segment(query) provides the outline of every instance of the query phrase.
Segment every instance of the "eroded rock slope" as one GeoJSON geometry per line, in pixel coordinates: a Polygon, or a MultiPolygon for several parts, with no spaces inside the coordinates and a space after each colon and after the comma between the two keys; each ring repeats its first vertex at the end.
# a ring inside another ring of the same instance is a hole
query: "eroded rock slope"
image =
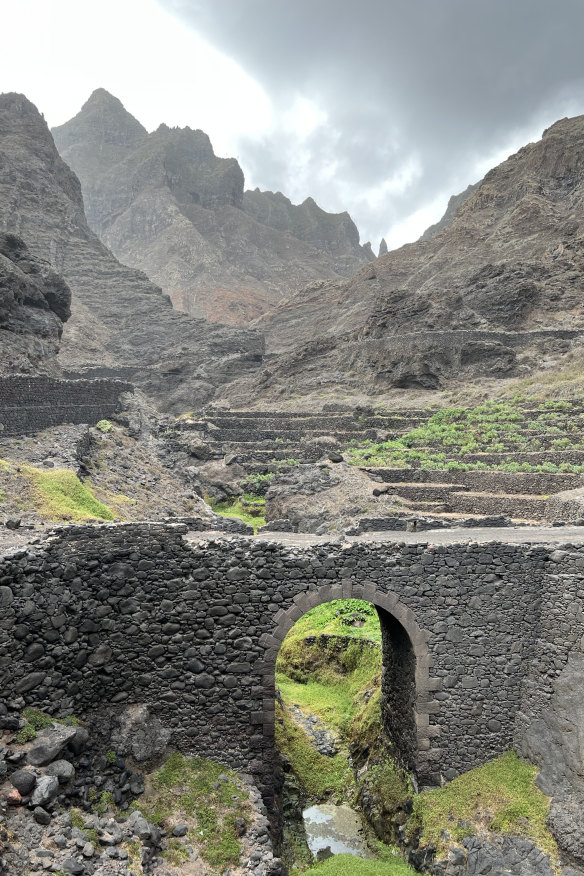
{"type": "Polygon", "coordinates": [[[463,200],[451,221],[438,234],[388,253],[360,270],[350,281],[325,281],[306,287],[257,323],[266,336],[269,351],[279,354],[255,385],[266,396],[286,383],[302,394],[319,385],[366,387],[372,392],[391,387],[436,389],[454,377],[509,377],[556,365],[559,357],[575,344],[584,327],[583,295],[584,261],[584,116],[556,122],[537,143],[528,145],[486,175],[480,184],[463,200]]]}
{"type": "Polygon", "coordinates": [[[142,273],[121,264],[90,229],[85,218],[80,182],[60,157],[44,120],[32,103],[19,94],[0,95],[0,230],[23,236],[32,254],[45,261],[64,278],[72,292],[72,315],[64,333],[60,359],[63,368],[76,372],[92,369],[111,369],[133,379],[165,409],[189,409],[211,398],[218,384],[256,368],[263,354],[263,339],[258,333],[240,328],[232,328],[193,319],[173,310],[170,300],[142,273]]]}
{"type": "Polygon", "coordinates": [[[57,374],[59,369],[55,358],[58,351],[64,322],[70,317],[71,293],[65,281],[45,263],[32,256],[23,240],[15,235],[8,233],[0,233],[0,368],[3,373],[36,373],[40,371],[57,374]]]}
{"type": "Polygon", "coordinates": [[[150,135],[116,98],[103,89],[96,90],[75,118],[52,131],[63,160],[77,173],[82,184],[89,225],[123,262],[144,271],[169,294],[175,307],[192,315],[224,323],[241,324],[272,310],[280,300],[310,282],[324,278],[348,276],[373,257],[370,250],[360,246],[358,230],[347,213],[328,214],[309,199],[297,207],[279,193],[254,191],[244,193],[244,175],[236,159],[216,157],[208,136],[201,130],[170,128],[163,124],[150,135]]]}

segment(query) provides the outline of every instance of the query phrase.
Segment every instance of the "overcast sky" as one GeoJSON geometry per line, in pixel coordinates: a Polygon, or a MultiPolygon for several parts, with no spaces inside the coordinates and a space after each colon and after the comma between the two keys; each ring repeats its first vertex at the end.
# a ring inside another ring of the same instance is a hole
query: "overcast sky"
{"type": "Polygon", "coordinates": [[[375,248],[383,235],[392,247],[413,239],[441,215],[449,198],[560,117],[584,112],[584,2],[580,0],[292,0],[103,0],[99,4],[74,0],[20,0],[3,9],[4,46],[0,61],[0,91],[24,91],[43,111],[50,125],[60,124],[75,114],[94,88],[107,87],[150,130],[162,122],[203,128],[211,137],[218,154],[238,156],[250,186],[280,190],[297,202],[311,195],[327,210],[349,209],[365,240],[371,239],[375,248]]]}

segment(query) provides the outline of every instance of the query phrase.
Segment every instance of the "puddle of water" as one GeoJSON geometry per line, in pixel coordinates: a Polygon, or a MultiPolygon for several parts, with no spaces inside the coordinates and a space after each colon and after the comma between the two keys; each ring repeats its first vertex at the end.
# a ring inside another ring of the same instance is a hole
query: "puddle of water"
{"type": "Polygon", "coordinates": [[[329,848],[332,854],[350,854],[365,858],[372,857],[364,840],[361,818],[346,804],[338,805],[325,803],[309,807],[303,813],[303,819],[309,848],[312,854],[316,857],[319,852],[329,848]]]}

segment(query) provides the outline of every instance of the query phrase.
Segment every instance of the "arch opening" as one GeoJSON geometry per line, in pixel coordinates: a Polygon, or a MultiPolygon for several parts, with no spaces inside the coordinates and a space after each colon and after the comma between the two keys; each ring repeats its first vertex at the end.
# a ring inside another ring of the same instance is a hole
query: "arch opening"
{"type": "MultiPolygon", "coordinates": [[[[439,687],[439,680],[429,676],[431,661],[427,645],[430,635],[418,625],[411,609],[402,603],[396,594],[373,586],[345,582],[307,591],[295,597],[294,605],[278,613],[276,630],[265,642],[270,647],[265,660],[266,692],[275,699],[275,684],[276,662],[280,648],[287,634],[299,619],[313,608],[336,599],[361,599],[374,604],[380,620],[383,669],[381,683],[382,723],[386,743],[394,761],[411,773],[423,784],[437,784],[439,780],[439,760],[440,750],[436,745],[439,734],[439,725],[430,723],[430,711],[435,714],[439,706],[431,692],[439,687]]],[[[274,723],[264,728],[267,734],[274,740],[274,723]]]]}

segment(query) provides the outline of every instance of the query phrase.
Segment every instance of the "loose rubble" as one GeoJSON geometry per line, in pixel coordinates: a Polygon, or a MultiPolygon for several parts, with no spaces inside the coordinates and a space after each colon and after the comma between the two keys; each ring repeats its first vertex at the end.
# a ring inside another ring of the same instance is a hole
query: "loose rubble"
{"type": "MultiPolygon", "coordinates": [[[[173,876],[183,870],[165,859],[170,839],[184,848],[184,862],[196,862],[197,869],[184,871],[203,875],[215,872],[201,858],[192,841],[192,832],[187,824],[177,823],[168,832],[147,819],[140,810],[137,800],[144,792],[148,777],[136,766],[139,761],[160,761],[167,749],[168,735],[142,704],[127,708],[117,721],[112,721],[112,735],[126,754],[125,758],[112,749],[103,750],[103,732],[91,733],[73,719],[56,720],[38,731],[35,739],[19,742],[19,734],[29,725],[30,713],[21,713],[25,703],[20,699],[9,702],[0,702],[0,876],[22,876],[39,873],[52,873],[61,876],[173,876]]],[[[282,863],[273,854],[266,810],[258,790],[249,784],[251,825],[239,818],[235,826],[242,845],[241,866],[225,870],[232,876],[248,873],[258,876],[280,876],[282,863]]]]}

